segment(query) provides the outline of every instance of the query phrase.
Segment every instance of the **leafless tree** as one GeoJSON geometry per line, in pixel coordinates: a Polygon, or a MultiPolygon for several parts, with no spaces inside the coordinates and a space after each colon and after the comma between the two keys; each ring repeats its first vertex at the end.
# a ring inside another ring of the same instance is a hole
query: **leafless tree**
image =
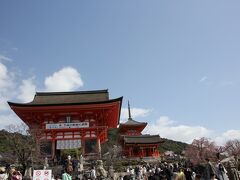
{"type": "Polygon", "coordinates": [[[238,139],[234,139],[236,140],[231,140],[227,141],[225,145],[226,149],[226,151],[227,151],[229,155],[234,156],[236,158],[240,156],[240,140],[238,139]]]}
{"type": "Polygon", "coordinates": [[[186,157],[189,158],[192,163],[197,164],[204,162],[205,159],[208,158],[212,159],[216,159],[217,148],[214,142],[204,137],[203,137],[199,139],[194,139],[192,143],[189,145],[188,146],[186,150],[186,157]]]}
{"type": "Polygon", "coordinates": [[[6,130],[10,133],[5,133],[5,137],[7,141],[7,145],[8,145],[10,150],[9,152],[5,152],[5,157],[6,161],[10,163],[14,163],[18,162],[22,167],[23,171],[25,171],[25,170],[29,164],[30,163],[34,163],[39,162],[40,159],[41,161],[39,154],[40,155],[39,151],[37,149],[36,139],[33,134],[32,134],[28,128],[28,126],[22,123],[23,124],[12,124],[6,127],[6,130]]]}

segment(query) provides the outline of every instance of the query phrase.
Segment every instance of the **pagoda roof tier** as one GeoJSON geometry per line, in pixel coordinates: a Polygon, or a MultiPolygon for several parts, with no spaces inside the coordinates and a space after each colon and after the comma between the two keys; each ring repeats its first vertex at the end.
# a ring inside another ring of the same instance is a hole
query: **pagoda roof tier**
{"type": "Polygon", "coordinates": [[[158,135],[143,135],[139,136],[125,136],[124,139],[124,143],[127,144],[157,144],[165,142],[160,138],[160,136],[158,135]]]}
{"type": "Polygon", "coordinates": [[[143,130],[147,125],[147,123],[145,122],[140,122],[136,121],[131,118],[129,118],[127,122],[123,123],[120,123],[119,127],[119,131],[122,133],[123,133],[129,130],[137,130],[139,133],[143,131],[143,130]]]}
{"type": "Polygon", "coordinates": [[[127,121],[124,123],[120,123],[120,125],[125,126],[142,126],[142,125],[146,126],[148,124],[145,122],[140,122],[136,121],[131,118],[129,118],[128,121],[127,121]]]}
{"type": "Polygon", "coordinates": [[[119,127],[120,133],[124,133],[130,130],[135,130],[139,132],[137,133],[141,133],[143,129],[147,126],[147,123],[145,122],[139,122],[132,119],[131,114],[130,104],[128,100],[128,113],[129,117],[127,122],[123,123],[120,123],[119,127]]]}

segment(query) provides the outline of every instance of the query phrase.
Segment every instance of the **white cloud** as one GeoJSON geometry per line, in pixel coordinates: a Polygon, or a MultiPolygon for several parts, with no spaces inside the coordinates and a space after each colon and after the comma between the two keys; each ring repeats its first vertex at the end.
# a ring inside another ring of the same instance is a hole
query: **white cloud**
{"type": "Polygon", "coordinates": [[[177,125],[174,125],[176,122],[168,118],[170,117],[164,116],[163,116],[153,123],[149,123],[145,130],[144,129],[144,133],[153,134],[160,134],[161,137],[167,138],[179,141],[190,143],[193,141],[191,140],[201,137],[208,137],[210,136],[212,132],[208,129],[204,127],[200,126],[177,125]]]}
{"type": "Polygon", "coordinates": [[[34,77],[28,79],[22,80],[22,84],[20,85],[19,90],[20,91],[18,96],[17,98],[23,102],[29,102],[33,100],[34,95],[36,91],[36,87],[34,83],[33,84],[34,77]]]}
{"type": "Polygon", "coordinates": [[[222,135],[215,137],[215,139],[214,139],[216,143],[220,145],[224,145],[228,140],[240,139],[240,130],[227,130],[227,131],[222,134],[222,135]]]}
{"type": "Polygon", "coordinates": [[[175,123],[174,122],[174,121],[169,119],[169,117],[167,116],[161,116],[156,122],[157,126],[162,126],[160,127],[169,126],[175,123]]]}
{"type": "Polygon", "coordinates": [[[184,142],[188,143],[192,143],[193,139],[201,138],[202,137],[206,137],[211,139],[216,142],[217,145],[224,145],[228,140],[239,139],[240,139],[240,130],[228,130],[218,135],[215,134],[214,131],[202,126],[193,126],[177,124],[177,122],[172,120],[167,116],[161,116],[159,119],[152,123],[148,123],[147,127],[144,129],[143,133],[151,134],[153,135],[158,133],[161,137],[184,142]]]}
{"type": "Polygon", "coordinates": [[[9,107],[7,103],[8,99],[9,98],[3,97],[1,97],[0,100],[0,113],[4,111],[10,110],[9,109],[9,107]]]}
{"type": "Polygon", "coordinates": [[[46,91],[68,91],[75,90],[80,87],[83,86],[83,82],[81,78],[80,73],[75,69],[71,67],[65,67],[60,70],[54,73],[50,76],[46,77],[45,80],[46,91]]]}
{"type": "MultiPolygon", "coordinates": [[[[16,74],[9,70],[1,61],[11,61],[11,59],[7,57],[0,54],[0,128],[4,128],[6,126],[10,124],[20,123],[21,121],[10,108],[6,102],[16,98],[22,101],[28,102],[32,100],[34,96],[36,90],[36,86],[34,83],[34,79],[33,77],[25,79],[20,82],[17,81],[16,74]]],[[[180,125],[176,122],[172,120],[167,116],[161,116],[158,120],[153,123],[148,123],[148,125],[144,131],[144,133],[155,134],[160,134],[161,137],[163,137],[184,142],[191,143],[193,139],[201,137],[205,137],[212,138],[218,144],[223,145],[227,140],[234,139],[240,139],[240,130],[228,130],[219,135],[214,137],[213,132],[205,127],[199,126],[180,125]]],[[[60,70],[54,73],[50,76],[45,78],[45,91],[66,91],[75,90],[80,87],[83,86],[83,82],[81,78],[80,73],[75,69],[71,67],[65,67],[60,70]]],[[[140,117],[146,117],[151,111],[150,109],[136,108],[131,108],[131,114],[134,119],[140,117]]],[[[121,113],[121,118],[125,121],[128,117],[128,108],[122,108],[121,113]]],[[[207,81],[208,77],[206,75],[200,79],[200,83],[201,82],[207,81]]],[[[223,85],[231,85],[234,83],[229,81],[224,83],[223,85]]]]}
{"type": "Polygon", "coordinates": [[[10,113],[10,112],[8,113],[0,114],[0,129],[2,129],[11,124],[17,124],[21,123],[21,121],[17,116],[15,113],[10,113]]]}
{"type": "Polygon", "coordinates": [[[0,61],[11,61],[12,59],[1,54],[0,55],[0,61]]]}
{"type": "MultiPolygon", "coordinates": [[[[148,115],[151,111],[150,109],[136,108],[131,108],[131,115],[133,119],[139,117],[144,117],[148,115]]],[[[122,108],[121,111],[121,121],[123,121],[123,122],[127,120],[129,116],[128,112],[128,108],[122,108]]]]}
{"type": "MultiPolygon", "coordinates": [[[[11,61],[11,59],[7,57],[0,54],[0,124],[0,128],[4,128],[6,126],[10,124],[18,123],[21,121],[10,108],[7,103],[7,101],[16,101],[13,99],[17,99],[23,102],[30,102],[34,97],[37,88],[34,82],[35,78],[33,77],[27,78],[23,80],[19,81],[19,78],[21,78],[21,74],[18,74],[14,71],[9,71],[8,67],[1,62],[2,61],[11,61]]],[[[75,69],[71,67],[64,67],[50,76],[45,78],[45,86],[43,89],[46,91],[66,91],[75,90],[80,87],[83,86],[83,82],[81,78],[80,73],[75,69]]]]}
{"type": "Polygon", "coordinates": [[[234,81],[229,80],[225,80],[211,81],[209,80],[208,76],[204,76],[200,78],[199,83],[201,83],[208,84],[208,85],[212,84],[216,86],[217,85],[223,87],[230,87],[234,85],[235,84],[234,81]]]}
{"type": "Polygon", "coordinates": [[[209,78],[207,76],[203,76],[199,81],[200,82],[204,82],[209,78]]]}
{"type": "MultiPolygon", "coordinates": [[[[18,87],[19,83],[17,78],[15,72],[11,71],[9,71],[8,67],[4,64],[0,62],[0,128],[5,128],[6,125],[19,123],[21,122],[17,115],[12,111],[7,103],[7,101],[9,101],[15,99],[16,97],[20,99],[21,100],[23,100],[23,98],[27,98],[31,96],[30,93],[33,89],[32,88],[32,79],[23,80],[21,85],[18,87]]],[[[0,60],[10,61],[11,59],[4,56],[0,55],[0,60]]]]}
{"type": "Polygon", "coordinates": [[[11,74],[12,73],[9,73],[7,68],[4,64],[0,62],[0,90],[3,91],[8,90],[6,89],[12,87],[13,83],[13,78],[11,74]]]}
{"type": "Polygon", "coordinates": [[[15,93],[14,88],[15,90],[14,78],[12,73],[8,71],[8,69],[4,64],[0,62],[0,111],[3,111],[8,110],[7,100],[11,99],[14,95],[15,93]]]}

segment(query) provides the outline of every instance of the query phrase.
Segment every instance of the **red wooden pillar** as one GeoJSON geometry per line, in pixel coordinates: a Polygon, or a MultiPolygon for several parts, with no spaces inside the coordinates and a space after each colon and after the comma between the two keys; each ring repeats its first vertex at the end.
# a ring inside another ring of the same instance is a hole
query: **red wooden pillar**
{"type": "Polygon", "coordinates": [[[151,147],[148,147],[148,156],[152,156],[152,152],[151,147]]]}
{"type": "Polygon", "coordinates": [[[142,146],[141,149],[141,157],[144,157],[144,150],[142,146]]]}
{"type": "Polygon", "coordinates": [[[52,146],[52,154],[51,152],[52,157],[51,158],[53,159],[55,155],[56,145],[55,141],[56,142],[55,138],[56,140],[56,133],[52,131],[51,130],[51,134],[52,140],[51,138],[52,146]]]}
{"type": "Polygon", "coordinates": [[[132,147],[130,147],[129,150],[129,157],[133,156],[132,155],[132,147]]]}
{"type": "Polygon", "coordinates": [[[55,155],[55,148],[56,150],[55,145],[55,140],[53,140],[55,139],[51,140],[52,144],[52,154],[51,158],[53,159],[55,155]]]}

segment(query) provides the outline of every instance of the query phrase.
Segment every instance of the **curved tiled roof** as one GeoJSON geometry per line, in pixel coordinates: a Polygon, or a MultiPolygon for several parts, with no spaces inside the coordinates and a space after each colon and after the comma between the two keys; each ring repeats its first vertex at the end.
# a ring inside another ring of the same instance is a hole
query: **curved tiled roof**
{"type": "Polygon", "coordinates": [[[129,118],[127,122],[121,124],[126,125],[137,125],[148,124],[144,122],[139,122],[134,120],[131,118],[129,118]]]}
{"type": "Polygon", "coordinates": [[[140,136],[125,136],[124,139],[125,144],[148,144],[157,143],[161,143],[164,141],[162,140],[161,139],[159,135],[142,135],[140,136]]]}
{"type": "Polygon", "coordinates": [[[36,93],[32,102],[26,103],[17,103],[9,102],[8,101],[9,105],[26,106],[35,106],[54,105],[59,105],[72,104],[99,103],[109,102],[114,101],[120,99],[109,99],[109,95],[108,90],[96,90],[94,91],[84,91],[64,92],[36,92],[36,93]]]}

